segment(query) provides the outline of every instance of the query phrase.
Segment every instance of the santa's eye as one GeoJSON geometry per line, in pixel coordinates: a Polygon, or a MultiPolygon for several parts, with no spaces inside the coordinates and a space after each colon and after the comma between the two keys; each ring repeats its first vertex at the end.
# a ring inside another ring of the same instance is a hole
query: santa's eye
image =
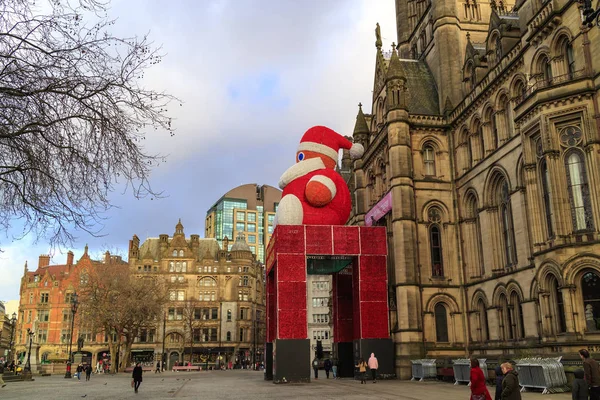
{"type": "Polygon", "coordinates": [[[299,161],[300,161],[304,160],[305,156],[303,152],[299,152],[297,156],[298,160],[299,161]]]}

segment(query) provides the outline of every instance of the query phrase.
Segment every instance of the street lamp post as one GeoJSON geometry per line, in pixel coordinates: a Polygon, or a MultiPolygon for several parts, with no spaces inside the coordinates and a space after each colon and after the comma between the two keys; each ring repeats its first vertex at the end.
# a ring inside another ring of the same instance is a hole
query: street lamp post
{"type": "Polygon", "coordinates": [[[8,359],[9,361],[13,361],[14,353],[13,355],[14,338],[14,334],[16,323],[17,318],[15,317],[17,316],[15,312],[13,312],[11,320],[10,319],[11,325],[11,333],[9,345],[9,355],[8,359]]]}
{"type": "Polygon", "coordinates": [[[166,320],[167,322],[166,316],[166,312],[164,312],[163,315],[163,337],[162,344],[161,363],[161,371],[165,370],[164,369],[164,365],[166,357],[165,351],[166,331],[166,320]]]}
{"type": "Polygon", "coordinates": [[[28,355],[25,367],[25,371],[29,373],[31,373],[31,369],[30,360],[32,345],[32,340],[34,333],[30,328],[27,328],[27,334],[29,338],[29,348],[28,355]]]}
{"type": "Polygon", "coordinates": [[[74,329],[74,323],[75,315],[77,311],[78,307],[78,298],[77,293],[74,292],[71,301],[71,311],[72,315],[71,322],[71,326],[69,340],[70,340],[69,345],[69,358],[67,363],[67,367],[65,375],[65,378],[71,378],[71,364],[73,359],[72,356],[72,341],[74,329]]]}

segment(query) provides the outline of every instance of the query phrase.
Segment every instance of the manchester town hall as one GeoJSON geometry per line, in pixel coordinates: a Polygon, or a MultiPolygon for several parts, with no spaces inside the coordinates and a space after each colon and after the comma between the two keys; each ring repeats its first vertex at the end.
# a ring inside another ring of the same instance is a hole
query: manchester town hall
{"type": "Polygon", "coordinates": [[[573,355],[582,347],[596,350],[600,341],[600,116],[598,97],[600,62],[600,28],[583,25],[581,3],[570,0],[396,0],[397,42],[384,45],[376,27],[375,72],[370,115],[359,108],[353,137],[365,147],[365,155],[353,164],[352,190],[355,196],[351,224],[386,226],[388,231],[390,328],[396,347],[396,370],[400,378],[410,377],[410,359],[476,356],[496,358],[530,355],[573,355]]]}

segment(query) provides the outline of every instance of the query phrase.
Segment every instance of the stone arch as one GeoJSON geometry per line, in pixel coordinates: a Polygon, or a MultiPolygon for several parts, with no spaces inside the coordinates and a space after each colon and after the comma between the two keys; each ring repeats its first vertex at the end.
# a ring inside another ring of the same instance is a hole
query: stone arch
{"type": "Polygon", "coordinates": [[[463,197],[463,218],[474,218],[477,216],[480,205],[479,196],[475,188],[471,187],[466,190],[466,191],[463,197]]]}
{"type": "Polygon", "coordinates": [[[506,98],[510,99],[509,91],[505,88],[501,88],[496,95],[494,103],[496,109],[499,109],[503,104],[502,100],[506,97],[506,98]]]}
{"type": "Polygon", "coordinates": [[[429,210],[433,207],[438,207],[442,212],[442,219],[440,222],[441,224],[449,222],[449,215],[450,215],[448,207],[442,202],[438,200],[430,200],[423,205],[422,212],[422,217],[423,221],[429,221],[428,214],[429,210]]]}
{"type": "Polygon", "coordinates": [[[433,135],[426,135],[426,136],[422,138],[419,142],[417,146],[417,148],[420,152],[426,145],[431,145],[435,150],[437,152],[441,151],[445,148],[444,147],[442,143],[438,138],[433,135]]]}
{"type": "Polygon", "coordinates": [[[498,283],[494,289],[494,291],[492,297],[492,305],[497,307],[498,305],[499,307],[500,300],[500,296],[503,295],[507,297],[508,299],[508,294],[506,289],[506,285],[503,283],[498,283]]]}
{"type": "Polygon", "coordinates": [[[528,86],[528,82],[526,76],[521,73],[517,73],[513,78],[510,84],[510,92],[513,98],[515,98],[524,95],[526,90],[528,86]]]}
{"type": "Polygon", "coordinates": [[[227,281],[225,285],[224,294],[223,292],[224,301],[237,301],[238,299],[238,295],[237,291],[239,286],[240,277],[238,276],[234,276],[227,280],[227,281]]]}
{"type": "MultiPolygon", "coordinates": [[[[564,280],[561,272],[560,265],[556,261],[552,260],[545,260],[538,269],[534,280],[537,282],[539,292],[540,291],[548,291],[547,285],[548,281],[551,275],[557,279],[560,286],[564,286],[564,280]]],[[[531,292],[531,298],[535,298],[532,290],[531,292]]]]}
{"type": "Polygon", "coordinates": [[[460,311],[457,300],[451,295],[447,293],[437,293],[429,299],[426,305],[425,310],[428,312],[433,313],[436,305],[439,303],[444,303],[448,308],[448,313],[459,313],[460,311]]]}
{"type": "Polygon", "coordinates": [[[471,306],[471,310],[475,310],[477,309],[477,305],[480,300],[482,300],[486,308],[489,308],[490,306],[489,302],[485,293],[482,289],[477,289],[474,293],[472,297],[471,306]]]}
{"type": "Polygon", "coordinates": [[[524,294],[522,289],[520,285],[517,281],[513,280],[511,280],[507,283],[506,287],[506,291],[509,297],[514,293],[516,293],[520,299],[521,301],[525,300],[524,294]]]}
{"type": "Polygon", "coordinates": [[[565,285],[576,285],[577,283],[576,279],[579,274],[580,276],[585,269],[595,269],[600,273],[600,258],[598,255],[591,253],[580,253],[570,258],[563,263],[562,275],[563,281],[565,285]]]}
{"type": "Polygon", "coordinates": [[[494,165],[489,171],[485,180],[484,189],[484,202],[486,206],[493,206],[497,201],[496,197],[502,180],[506,180],[509,190],[512,190],[513,186],[510,181],[509,176],[506,170],[502,166],[498,165],[494,165]]]}
{"type": "Polygon", "coordinates": [[[551,54],[549,46],[540,46],[534,54],[532,58],[532,62],[530,68],[530,75],[535,76],[540,72],[539,69],[540,62],[545,56],[549,61],[551,58],[551,54]]]}
{"type": "Polygon", "coordinates": [[[563,48],[565,41],[570,42],[573,40],[573,36],[569,28],[564,25],[555,32],[550,45],[550,52],[552,57],[556,57],[562,55],[563,48]]]}

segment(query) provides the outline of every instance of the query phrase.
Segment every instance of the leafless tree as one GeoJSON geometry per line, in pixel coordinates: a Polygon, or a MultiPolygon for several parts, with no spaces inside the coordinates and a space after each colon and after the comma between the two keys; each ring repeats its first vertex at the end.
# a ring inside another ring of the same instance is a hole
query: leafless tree
{"type": "MultiPolygon", "coordinates": [[[[116,261],[108,257],[104,264],[95,263],[93,268],[81,272],[86,277],[78,279],[78,285],[77,290],[81,307],[81,313],[89,323],[101,328],[107,334],[109,342],[109,350],[112,355],[117,354],[117,349],[121,346],[123,356],[120,361],[120,370],[126,368],[129,360],[133,343],[143,330],[149,330],[157,327],[163,316],[163,308],[168,300],[168,287],[161,277],[155,276],[139,276],[133,273],[127,264],[116,261]]],[[[111,372],[115,371],[116,365],[114,362],[111,366],[111,372]]]]}
{"type": "Polygon", "coordinates": [[[184,327],[184,331],[189,340],[190,350],[189,361],[192,362],[193,355],[194,335],[194,331],[200,327],[201,321],[200,322],[201,317],[200,313],[201,309],[199,308],[201,303],[197,300],[192,298],[185,301],[183,305],[182,312],[182,318],[184,327]]]}
{"type": "Polygon", "coordinates": [[[152,190],[148,180],[151,169],[165,159],[145,152],[141,145],[147,134],[156,131],[168,132],[172,136],[171,120],[167,115],[167,106],[174,98],[168,94],[145,88],[142,83],[145,71],[161,61],[160,48],[154,47],[147,36],[124,38],[113,35],[110,30],[115,21],[107,17],[108,1],[92,0],[1,0],[0,5],[0,226],[8,230],[17,219],[23,226],[22,236],[33,232],[37,238],[46,237],[52,245],[70,244],[77,229],[97,234],[102,214],[112,206],[108,195],[118,186],[132,191],[136,197],[161,195],[152,190]]]}

